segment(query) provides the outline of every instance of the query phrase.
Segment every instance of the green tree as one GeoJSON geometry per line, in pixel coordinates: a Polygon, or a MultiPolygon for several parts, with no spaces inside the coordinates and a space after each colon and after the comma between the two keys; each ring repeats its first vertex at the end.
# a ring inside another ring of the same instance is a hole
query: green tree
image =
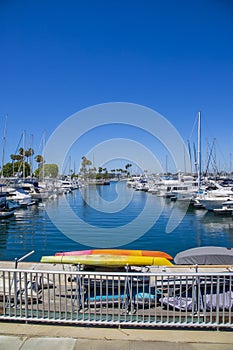
{"type": "Polygon", "coordinates": [[[36,154],[35,159],[38,164],[38,168],[42,163],[43,165],[43,160],[44,162],[43,157],[42,155],[37,155],[36,154]]]}
{"type": "MultiPolygon", "coordinates": [[[[6,163],[3,167],[3,173],[4,177],[9,177],[13,176],[17,173],[19,176],[23,176],[22,171],[22,163],[21,161],[17,161],[17,162],[6,163]]],[[[30,166],[26,161],[25,163],[25,175],[26,177],[30,175],[30,166]]]]}
{"type": "Polygon", "coordinates": [[[56,164],[45,164],[44,167],[44,176],[47,177],[52,178],[56,178],[58,175],[58,170],[59,172],[58,165],[56,164]]]}
{"type": "Polygon", "coordinates": [[[31,158],[34,154],[34,150],[31,148],[27,149],[29,150],[25,150],[24,154],[27,159],[27,163],[30,156],[30,164],[29,162],[30,166],[30,174],[32,171],[32,158],[31,158]]]}
{"type": "Polygon", "coordinates": [[[17,158],[21,156],[15,154],[11,154],[10,157],[14,163],[14,161],[19,159],[17,158]]]}
{"type": "Polygon", "coordinates": [[[128,176],[129,174],[130,176],[130,171],[129,173],[128,168],[132,167],[132,164],[128,163],[125,165],[125,168],[128,176]]]}
{"type": "Polygon", "coordinates": [[[93,163],[89,160],[84,156],[83,155],[82,159],[80,172],[85,176],[83,177],[87,177],[88,167],[90,167],[92,164],[93,163]]]}
{"type": "Polygon", "coordinates": [[[20,156],[21,155],[23,158],[25,154],[25,152],[24,148],[21,147],[21,149],[20,147],[18,152],[20,156]]]}
{"type": "Polygon", "coordinates": [[[15,161],[22,161],[22,156],[18,154],[11,154],[10,157],[12,160],[12,176],[16,175],[15,174],[15,161]]]}
{"type": "Polygon", "coordinates": [[[38,166],[36,170],[35,169],[34,174],[37,178],[42,179],[44,176],[44,160],[43,156],[38,154],[38,155],[35,156],[35,160],[38,164],[38,166]]]}
{"type": "Polygon", "coordinates": [[[28,162],[28,158],[34,155],[34,150],[31,148],[27,149],[29,150],[25,150],[24,154],[27,159],[27,163],[28,162]]]}
{"type": "Polygon", "coordinates": [[[2,170],[4,178],[5,177],[11,177],[13,174],[13,164],[8,162],[9,163],[7,163],[4,165],[2,170]]]}

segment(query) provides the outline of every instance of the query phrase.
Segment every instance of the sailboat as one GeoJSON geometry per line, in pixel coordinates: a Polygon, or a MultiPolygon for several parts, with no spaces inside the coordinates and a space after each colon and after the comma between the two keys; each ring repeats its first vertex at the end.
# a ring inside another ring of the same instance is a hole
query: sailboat
{"type": "Polygon", "coordinates": [[[197,180],[192,176],[183,176],[181,179],[181,174],[179,174],[179,185],[175,186],[174,187],[171,191],[171,193],[170,197],[172,196],[177,200],[182,201],[186,201],[190,202],[196,195],[200,190],[201,184],[201,114],[199,110],[198,115],[198,152],[197,167],[198,171],[197,176],[197,180]]]}

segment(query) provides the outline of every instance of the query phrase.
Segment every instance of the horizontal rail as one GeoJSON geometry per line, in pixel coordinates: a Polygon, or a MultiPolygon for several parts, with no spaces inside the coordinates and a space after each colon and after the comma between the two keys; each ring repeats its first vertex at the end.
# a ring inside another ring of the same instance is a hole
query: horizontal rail
{"type": "Polygon", "coordinates": [[[8,320],[95,325],[137,326],[158,327],[165,326],[172,327],[233,328],[233,288],[232,284],[233,276],[232,272],[165,272],[133,272],[129,271],[119,272],[77,271],[78,267],[72,267],[72,271],[62,271],[23,269],[0,269],[0,320],[8,320]]]}
{"type": "MultiPolygon", "coordinates": [[[[73,270],[56,270],[47,269],[27,268],[27,269],[19,267],[17,269],[13,268],[0,268],[0,274],[1,271],[12,272],[22,272],[33,273],[38,272],[36,273],[67,274],[79,274],[81,275],[86,274],[107,276],[112,275],[116,275],[116,276],[120,275],[124,276],[129,275],[134,275],[161,276],[171,275],[188,276],[204,276],[202,275],[209,276],[233,276],[233,265],[229,266],[229,271],[225,271],[225,265],[216,265],[216,266],[222,270],[217,272],[213,271],[207,272],[209,271],[202,272],[198,271],[188,271],[178,272],[179,268],[188,268],[191,270],[191,268],[196,268],[196,265],[173,265],[176,271],[172,272],[173,266],[169,266],[169,273],[165,270],[153,272],[149,271],[145,272],[144,270],[137,272],[128,270],[130,271],[125,272],[121,271],[103,271],[99,272],[94,270],[95,271],[81,270],[81,268],[79,272],[77,265],[72,265],[73,270]]],[[[209,265],[204,267],[214,268],[215,265],[209,265]]],[[[199,270],[204,265],[198,265],[199,270]]]]}

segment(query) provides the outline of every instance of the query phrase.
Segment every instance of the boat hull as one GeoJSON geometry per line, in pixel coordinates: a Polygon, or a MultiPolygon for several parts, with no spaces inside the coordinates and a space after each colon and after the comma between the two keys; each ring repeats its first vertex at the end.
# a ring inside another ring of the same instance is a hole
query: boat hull
{"type": "Polygon", "coordinates": [[[210,211],[213,211],[215,209],[220,209],[222,207],[223,203],[226,199],[225,198],[223,199],[198,199],[202,206],[206,209],[210,211]]]}
{"type": "Polygon", "coordinates": [[[14,215],[15,210],[13,209],[4,209],[6,210],[1,210],[0,213],[0,219],[5,219],[14,215]]]}

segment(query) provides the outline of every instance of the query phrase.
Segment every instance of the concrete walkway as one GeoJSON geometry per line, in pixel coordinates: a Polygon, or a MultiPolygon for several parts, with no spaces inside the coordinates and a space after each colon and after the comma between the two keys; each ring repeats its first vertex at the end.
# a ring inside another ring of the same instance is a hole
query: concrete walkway
{"type": "Polygon", "coordinates": [[[49,325],[44,324],[42,325],[10,323],[0,323],[0,350],[64,350],[112,350],[114,349],[125,350],[194,350],[198,349],[207,350],[233,350],[233,333],[212,330],[206,331],[192,330],[165,330],[155,329],[157,330],[147,329],[107,328],[71,326],[49,325]]]}

